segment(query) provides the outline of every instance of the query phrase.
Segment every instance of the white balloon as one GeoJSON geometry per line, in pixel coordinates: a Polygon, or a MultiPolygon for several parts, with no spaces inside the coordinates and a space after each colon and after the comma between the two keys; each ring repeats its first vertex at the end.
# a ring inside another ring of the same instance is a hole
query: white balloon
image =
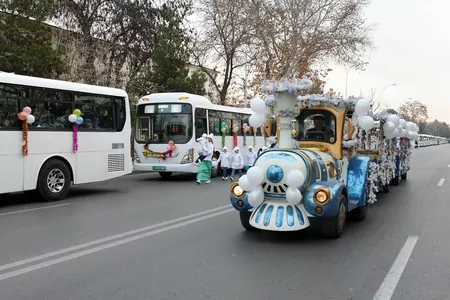
{"type": "Polygon", "coordinates": [[[260,126],[264,125],[265,117],[263,114],[255,113],[251,115],[249,119],[249,122],[252,127],[262,127],[260,126]]]}
{"type": "Polygon", "coordinates": [[[374,127],[374,121],[371,117],[367,116],[359,116],[358,119],[358,126],[364,130],[368,131],[374,127]]]}
{"type": "Polygon", "coordinates": [[[296,188],[300,188],[304,183],[306,179],[304,174],[299,170],[294,170],[290,172],[289,172],[286,180],[289,187],[296,188]]]}
{"type": "Polygon", "coordinates": [[[264,179],[264,172],[261,168],[257,167],[251,167],[247,172],[246,177],[247,175],[248,180],[254,185],[259,185],[263,183],[264,179]]]}
{"type": "Polygon", "coordinates": [[[406,136],[405,137],[409,139],[412,139],[413,136],[411,131],[407,131],[406,134],[406,136]]]}
{"type": "Polygon", "coordinates": [[[385,133],[390,133],[395,129],[395,125],[391,122],[387,122],[383,125],[383,129],[385,133]]]}
{"type": "Polygon", "coordinates": [[[76,122],[77,118],[77,116],[73,114],[71,114],[70,116],[69,114],[68,120],[72,123],[76,122]]]}
{"type": "Polygon", "coordinates": [[[406,124],[406,120],[402,119],[400,119],[399,122],[402,127],[405,128],[406,124]]]}
{"type": "Polygon", "coordinates": [[[416,125],[415,130],[415,131],[417,134],[420,130],[419,126],[416,125]]]}
{"type": "Polygon", "coordinates": [[[400,133],[400,137],[406,137],[407,131],[404,129],[402,129],[400,133]]]}
{"type": "Polygon", "coordinates": [[[266,113],[267,109],[266,108],[265,103],[262,99],[258,98],[253,98],[250,104],[251,109],[256,112],[262,114],[266,113]]]}
{"type": "Polygon", "coordinates": [[[256,185],[249,181],[247,175],[245,175],[241,177],[238,182],[240,187],[245,191],[249,191],[253,190],[257,188],[257,185],[256,185]]]}
{"type": "Polygon", "coordinates": [[[27,123],[29,124],[33,124],[35,122],[35,118],[34,116],[30,114],[30,115],[27,116],[27,123]]]}
{"type": "Polygon", "coordinates": [[[292,205],[299,205],[302,199],[302,195],[299,189],[289,187],[286,192],[286,200],[292,205]]]}
{"type": "Polygon", "coordinates": [[[355,107],[354,114],[358,116],[362,116],[366,115],[369,111],[370,107],[370,103],[368,100],[364,99],[361,99],[356,102],[355,107]]]}
{"type": "Polygon", "coordinates": [[[392,132],[392,136],[395,137],[399,137],[400,135],[400,131],[397,129],[396,129],[392,132]]]}
{"type": "Polygon", "coordinates": [[[399,122],[400,120],[398,116],[396,115],[390,115],[387,120],[388,122],[392,122],[393,123],[395,127],[398,127],[399,126],[399,122]]]}
{"type": "Polygon", "coordinates": [[[259,188],[254,190],[249,193],[248,200],[249,204],[253,207],[257,207],[263,203],[264,199],[264,192],[261,186],[259,188]]]}
{"type": "Polygon", "coordinates": [[[415,124],[411,122],[407,122],[405,126],[406,130],[410,131],[414,131],[415,127],[415,124]]]}

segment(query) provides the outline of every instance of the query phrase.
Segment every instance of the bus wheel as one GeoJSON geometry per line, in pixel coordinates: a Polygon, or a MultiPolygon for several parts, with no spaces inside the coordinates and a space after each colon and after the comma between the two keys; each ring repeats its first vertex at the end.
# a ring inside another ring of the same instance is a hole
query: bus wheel
{"type": "Polygon", "coordinates": [[[220,170],[219,166],[215,167],[212,167],[211,170],[211,178],[212,178],[216,177],[220,175],[220,170]]]}
{"type": "Polygon", "coordinates": [[[172,176],[172,172],[159,172],[159,175],[164,179],[170,178],[172,176]]]}
{"type": "Polygon", "coordinates": [[[33,196],[35,195],[42,200],[50,202],[51,201],[57,201],[65,199],[69,191],[71,183],[71,177],[69,168],[63,161],[56,159],[51,159],[44,164],[40,171],[37,184],[37,188],[33,194],[33,196]]]}

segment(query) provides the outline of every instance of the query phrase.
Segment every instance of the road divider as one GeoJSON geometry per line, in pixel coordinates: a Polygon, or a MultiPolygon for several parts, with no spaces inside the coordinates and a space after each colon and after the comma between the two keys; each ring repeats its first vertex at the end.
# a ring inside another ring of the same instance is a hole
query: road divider
{"type": "Polygon", "coordinates": [[[36,262],[72,252],[79,251],[84,249],[102,244],[104,245],[79,252],[63,257],[18,270],[6,273],[0,275],[0,280],[2,280],[61,262],[85,255],[127,243],[139,239],[173,229],[181,227],[230,212],[234,210],[227,205],[182,217],[133,230],[85,243],[55,251],[0,266],[0,272],[36,262]],[[115,240],[119,240],[108,244],[103,244],[115,240]]]}

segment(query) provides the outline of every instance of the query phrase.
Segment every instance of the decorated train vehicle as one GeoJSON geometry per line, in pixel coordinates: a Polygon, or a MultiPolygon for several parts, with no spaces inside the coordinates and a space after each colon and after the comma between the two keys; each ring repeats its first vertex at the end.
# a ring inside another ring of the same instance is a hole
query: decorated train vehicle
{"type": "Polygon", "coordinates": [[[313,221],[319,225],[324,235],[337,239],[342,235],[346,219],[365,220],[368,210],[368,205],[376,201],[376,194],[381,188],[388,192],[389,183],[398,174],[397,159],[409,168],[409,159],[410,149],[398,148],[400,141],[405,145],[418,138],[418,128],[416,124],[405,121],[395,115],[390,115],[384,112],[374,115],[371,111],[369,100],[361,99],[341,99],[331,94],[319,95],[303,95],[311,86],[310,80],[304,77],[300,79],[264,82],[261,89],[268,95],[265,101],[259,98],[252,99],[251,107],[254,112],[250,118],[250,125],[256,127],[265,126],[266,136],[271,134],[270,128],[275,128],[276,146],[261,153],[247,173],[231,186],[230,200],[233,206],[239,213],[242,226],[247,230],[298,231],[308,228],[313,221]]]}

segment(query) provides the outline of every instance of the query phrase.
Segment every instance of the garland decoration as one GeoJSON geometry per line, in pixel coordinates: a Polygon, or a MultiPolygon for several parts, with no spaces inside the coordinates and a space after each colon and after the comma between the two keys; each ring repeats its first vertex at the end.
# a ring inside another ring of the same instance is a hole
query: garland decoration
{"type": "Polygon", "coordinates": [[[243,145],[245,148],[246,144],[246,140],[247,132],[249,131],[249,127],[247,123],[244,123],[243,126],[243,145]]]}
{"type": "Polygon", "coordinates": [[[69,115],[68,119],[72,124],[72,150],[75,154],[78,150],[78,126],[82,124],[83,124],[84,120],[81,116],[82,112],[78,109],[74,109],[71,115],[69,115]]]}
{"type": "Polygon", "coordinates": [[[27,156],[28,154],[28,134],[29,124],[33,124],[35,121],[35,117],[31,114],[32,110],[30,107],[27,106],[23,108],[23,110],[19,113],[18,114],[18,119],[22,121],[22,139],[24,143],[22,146],[22,156],[27,156]]]}
{"type": "Polygon", "coordinates": [[[239,129],[237,125],[235,124],[233,127],[232,131],[233,133],[233,148],[238,146],[238,141],[237,132],[239,129]]]}
{"type": "Polygon", "coordinates": [[[226,132],[228,128],[228,124],[227,126],[226,122],[222,122],[221,125],[222,141],[222,148],[226,147],[225,146],[225,144],[226,138],[225,140],[226,134],[226,132]]]}

